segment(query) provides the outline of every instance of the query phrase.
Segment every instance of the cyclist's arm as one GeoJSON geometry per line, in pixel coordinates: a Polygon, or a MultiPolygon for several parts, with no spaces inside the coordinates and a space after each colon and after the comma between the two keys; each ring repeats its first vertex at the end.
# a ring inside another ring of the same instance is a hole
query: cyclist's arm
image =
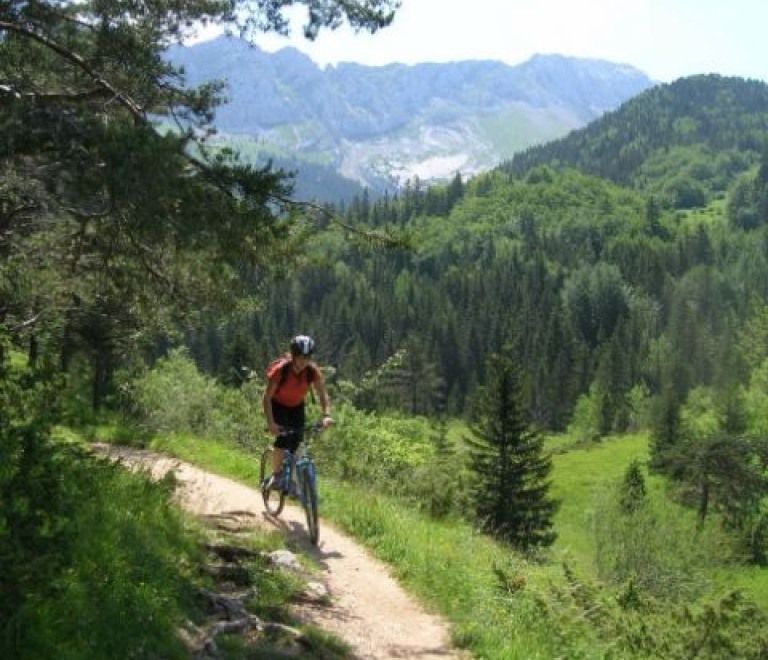
{"type": "Polygon", "coordinates": [[[321,408],[324,423],[332,424],[331,405],[329,396],[321,373],[319,369],[316,369],[316,377],[313,382],[313,385],[317,394],[321,408]]]}
{"type": "Polygon", "coordinates": [[[278,381],[270,379],[267,384],[262,399],[262,404],[264,413],[269,431],[271,434],[275,435],[279,432],[279,428],[274,420],[272,405],[272,398],[278,386],[278,381]]]}

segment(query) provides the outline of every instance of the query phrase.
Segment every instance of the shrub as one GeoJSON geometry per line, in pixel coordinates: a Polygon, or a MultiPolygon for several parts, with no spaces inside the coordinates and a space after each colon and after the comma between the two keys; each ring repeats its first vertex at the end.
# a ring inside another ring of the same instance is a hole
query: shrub
{"type": "Polygon", "coordinates": [[[238,446],[250,446],[255,431],[264,426],[261,410],[259,386],[255,380],[238,389],[224,387],[211,378],[201,374],[185,350],[180,349],[171,352],[169,356],[158,361],[154,368],[133,380],[127,389],[132,409],[146,429],[154,433],[187,433],[210,439],[216,439],[238,446]]]}

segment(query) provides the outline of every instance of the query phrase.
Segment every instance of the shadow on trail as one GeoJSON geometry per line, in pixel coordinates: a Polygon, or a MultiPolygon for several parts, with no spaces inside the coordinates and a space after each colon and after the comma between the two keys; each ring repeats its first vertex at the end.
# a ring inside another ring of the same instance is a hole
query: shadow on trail
{"type": "Polygon", "coordinates": [[[319,542],[317,546],[313,545],[308,537],[306,525],[303,521],[303,514],[290,512],[287,517],[283,517],[286,511],[279,516],[270,515],[267,511],[261,511],[261,517],[268,523],[283,534],[292,548],[300,550],[320,568],[328,570],[327,558],[343,558],[343,554],[336,550],[326,549],[323,537],[323,528],[321,523],[319,542]],[[300,519],[293,518],[298,515],[300,519]]]}

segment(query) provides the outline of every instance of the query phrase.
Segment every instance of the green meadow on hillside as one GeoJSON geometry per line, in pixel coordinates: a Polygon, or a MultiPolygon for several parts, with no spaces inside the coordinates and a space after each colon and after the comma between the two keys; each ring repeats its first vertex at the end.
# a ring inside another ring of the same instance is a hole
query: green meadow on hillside
{"type": "MultiPolygon", "coordinates": [[[[619,437],[611,437],[593,445],[564,450],[562,443],[554,443],[560,450],[554,457],[553,493],[562,503],[556,518],[558,537],[553,549],[565,560],[570,561],[587,576],[596,577],[595,557],[596,553],[594,527],[596,511],[604,507],[607,500],[616,496],[616,486],[621,480],[628,466],[636,460],[643,464],[649,459],[648,438],[644,435],[628,435],[619,437]]],[[[713,589],[739,589],[768,611],[768,568],[725,562],[719,563],[717,557],[712,557],[713,563],[708,568],[705,579],[713,589]]],[[[675,532],[691,531],[690,542],[696,543],[696,525],[692,512],[679,506],[669,499],[664,480],[646,474],[650,496],[668,516],[666,529],[657,530],[663,543],[666,534],[669,547],[684,540],[674,538],[675,532]]],[[[665,525],[664,521],[658,521],[656,526],[665,525]]]]}
{"type": "Polygon", "coordinates": [[[554,549],[566,558],[570,558],[581,570],[590,571],[594,562],[594,541],[591,533],[594,513],[599,498],[603,497],[622,477],[629,464],[634,460],[645,461],[648,457],[648,442],[646,437],[637,435],[614,438],[582,448],[571,448],[566,450],[560,444],[560,450],[553,458],[554,467],[552,493],[562,503],[555,520],[558,537],[554,549]]]}

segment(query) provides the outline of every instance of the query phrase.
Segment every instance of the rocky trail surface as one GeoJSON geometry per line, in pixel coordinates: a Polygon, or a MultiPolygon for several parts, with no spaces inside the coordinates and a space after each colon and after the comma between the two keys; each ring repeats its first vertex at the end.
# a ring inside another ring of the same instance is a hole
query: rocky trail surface
{"type": "Polygon", "coordinates": [[[457,660],[468,657],[450,647],[448,626],[439,618],[428,613],[400,587],[386,567],[348,537],[335,530],[321,519],[320,540],[317,547],[311,545],[305,531],[303,510],[289,503],[278,518],[266,514],[259,491],[226,478],[212,474],[181,461],[150,452],[122,447],[101,447],[109,456],[130,466],[144,468],[155,478],[161,478],[172,470],[178,483],[176,494],[179,504],[194,514],[202,516],[232,516],[253,526],[283,531],[293,547],[299,547],[317,569],[316,579],[323,583],[330,596],[329,603],[297,605],[299,617],[346,641],[357,660],[457,660]]]}

